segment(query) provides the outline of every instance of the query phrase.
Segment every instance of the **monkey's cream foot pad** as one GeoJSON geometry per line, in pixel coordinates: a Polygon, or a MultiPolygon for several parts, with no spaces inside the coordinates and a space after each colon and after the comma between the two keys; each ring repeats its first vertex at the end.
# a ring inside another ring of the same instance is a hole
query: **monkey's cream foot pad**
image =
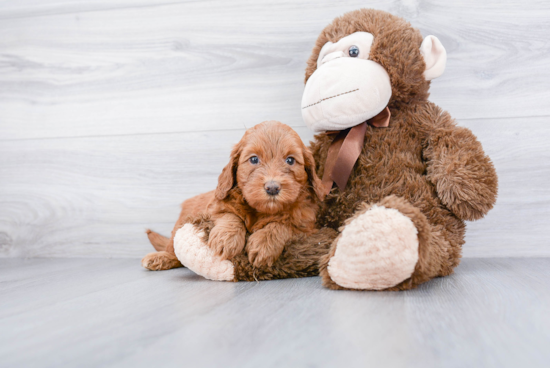
{"type": "Polygon", "coordinates": [[[228,260],[224,260],[214,254],[213,250],[209,248],[203,240],[204,233],[196,229],[193,225],[188,223],[177,231],[174,240],[174,246],[175,254],[183,265],[199,275],[211,280],[220,281],[232,281],[234,278],[234,265],[228,260]]]}
{"type": "Polygon", "coordinates": [[[380,206],[375,206],[358,216],[345,227],[337,244],[335,254],[329,262],[328,271],[331,278],[336,284],[350,289],[379,290],[394,286],[411,276],[418,260],[418,245],[417,230],[412,221],[396,209],[391,209],[380,206]]]}

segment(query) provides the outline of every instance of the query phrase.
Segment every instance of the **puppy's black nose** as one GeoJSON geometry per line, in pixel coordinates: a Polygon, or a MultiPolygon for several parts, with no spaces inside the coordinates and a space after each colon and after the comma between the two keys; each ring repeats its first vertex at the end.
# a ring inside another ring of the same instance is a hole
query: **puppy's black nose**
{"type": "Polygon", "coordinates": [[[268,181],[264,186],[264,187],[266,191],[269,195],[277,195],[280,191],[280,184],[276,182],[271,180],[272,181],[268,181]]]}

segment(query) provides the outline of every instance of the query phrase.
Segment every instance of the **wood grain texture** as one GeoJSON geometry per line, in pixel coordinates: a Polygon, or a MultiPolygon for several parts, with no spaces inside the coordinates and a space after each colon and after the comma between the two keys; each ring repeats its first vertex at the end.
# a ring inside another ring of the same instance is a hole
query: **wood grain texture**
{"type": "Polygon", "coordinates": [[[464,256],[550,256],[545,227],[550,220],[550,152],[548,148],[550,111],[550,42],[549,3],[541,1],[458,1],[445,3],[433,1],[359,1],[323,2],[306,0],[276,2],[111,0],[88,1],[0,0],[0,257],[20,256],[25,257],[140,257],[151,249],[143,233],[148,226],[167,234],[178,214],[178,206],[185,198],[213,188],[231,147],[240,138],[245,128],[265,120],[276,119],[295,127],[306,141],[313,135],[303,127],[300,110],[305,62],[320,30],[338,14],[369,5],[405,17],[425,35],[436,34],[447,48],[449,58],[446,73],[432,83],[432,100],[474,131],[495,163],[501,179],[497,206],[486,219],[469,225],[464,256]]]}
{"type": "Polygon", "coordinates": [[[9,139],[195,131],[199,130],[240,129],[243,125],[271,119],[282,120],[294,126],[303,126],[300,109],[305,63],[319,31],[335,17],[345,12],[366,6],[387,10],[408,19],[426,35],[435,33],[447,48],[449,57],[446,73],[432,84],[432,100],[460,119],[533,116],[550,116],[548,85],[550,81],[549,56],[550,4],[542,1],[492,1],[480,3],[472,0],[450,2],[378,1],[321,2],[312,0],[275,2],[219,1],[181,2],[127,1],[33,1],[0,3],[0,138],[9,139]]]}
{"type": "Polygon", "coordinates": [[[185,268],[152,273],[141,268],[137,260],[65,259],[0,259],[0,367],[179,367],[183,365],[191,367],[461,367],[546,367],[550,358],[550,283],[550,259],[466,259],[457,269],[455,275],[430,281],[416,290],[401,292],[369,292],[333,291],[322,288],[319,278],[243,283],[208,282],[185,268]]]}

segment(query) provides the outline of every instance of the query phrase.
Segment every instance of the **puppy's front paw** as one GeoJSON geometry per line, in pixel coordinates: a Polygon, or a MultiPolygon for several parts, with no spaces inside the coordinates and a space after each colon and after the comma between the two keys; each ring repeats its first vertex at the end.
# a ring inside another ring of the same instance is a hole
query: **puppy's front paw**
{"type": "Polygon", "coordinates": [[[270,239],[264,231],[260,230],[251,235],[248,239],[246,247],[250,263],[252,263],[254,267],[258,267],[267,265],[271,267],[279,257],[282,252],[284,243],[282,247],[277,244],[273,244],[272,239],[270,239]]]}
{"type": "Polygon", "coordinates": [[[147,254],[142,260],[141,264],[145,268],[153,271],[166,270],[178,267],[182,267],[182,265],[175,255],[169,253],[164,251],[159,252],[155,252],[147,254]]]}
{"type": "Polygon", "coordinates": [[[241,229],[230,229],[224,226],[214,226],[210,233],[208,242],[208,246],[213,250],[215,254],[223,259],[231,259],[240,253],[241,253],[245,245],[245,236],[241,229]]]}

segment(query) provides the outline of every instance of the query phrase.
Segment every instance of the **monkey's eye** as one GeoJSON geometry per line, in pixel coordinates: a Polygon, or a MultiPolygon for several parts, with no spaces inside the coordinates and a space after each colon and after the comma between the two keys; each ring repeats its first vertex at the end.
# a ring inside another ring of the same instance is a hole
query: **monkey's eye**
{"type": "Polygon", "coordinates": [[[252,156],[249,160],[250,163],[254,165],[257,165],[259,162],[259,158],[256,156],[252,156]]]}
{"type": "Polygon", "coordinates": [[[295,159],[293,157],[290,157],[286,158],[286,163],[289,165],[293,165],[295,163],[295,159]]]}
{"type": "Polygon", "coordinates": [[[359,54],[359,48],[356,46],[354,45],[350,47],[348,52],[350,57],[357,57],[359,54]]]}

